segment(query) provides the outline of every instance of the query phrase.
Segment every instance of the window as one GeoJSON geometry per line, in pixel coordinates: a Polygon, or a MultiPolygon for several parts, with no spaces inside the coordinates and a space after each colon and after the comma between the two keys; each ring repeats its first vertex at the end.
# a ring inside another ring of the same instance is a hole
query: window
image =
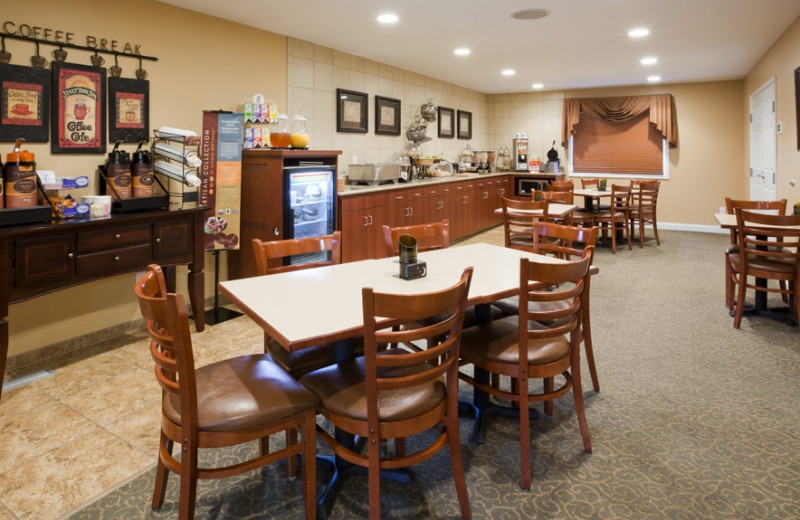
{"type": "Polygon", "coordinates": [[[668,178],[669,168],[669,146],[676,144],[676,127],[671,95],[661,95],[618,98],[601,98],[567,99],[564,103],[564,117],[563,140],[568,146],[570,175],[582,176],[668,178]]]}
{"type": "Polygon", "coordinates": [[[649,123],[649,110],[632,119],[616,123],[609,123],[601,120],[586,112],[581,112],[579,122],[569,145],[571,172],[577,174],[582,174],[606,176],[610,174],[653,175],[664,177],[668,170],[668,155],[663,152],[669,149],[665,140],[654,126],[649,123]]]}

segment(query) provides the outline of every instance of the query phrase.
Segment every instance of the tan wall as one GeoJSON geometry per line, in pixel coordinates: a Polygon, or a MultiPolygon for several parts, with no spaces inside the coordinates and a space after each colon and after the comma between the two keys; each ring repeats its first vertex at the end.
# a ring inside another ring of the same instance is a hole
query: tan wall
{"type": "MultiPolygon", "coordinates": [[[[286,37],[262,31],[148,0],[109,2],[101,0],[83,0],[78,8],[72,3],[53,0],[39,0],[33,9],[4,10],[0,22],[10,21],[17,27],[23,24],[74,33],[75,44],[85,45],[86,35],[141,45],[141,54],[158,57],[158,62],[143,61],[143,67],[149,72],[151,129],[166,125],[200,131],[202,110],[236,109],[241,100],[259,92],[270,96],[283,106],[286,102],[286,37]]],[[[9,354],[13,355],[139,318],[138,308],[131,292],[135,277],[129,274],[63,291],[11,306],[9,314],[10,342],[9,354]]],[[[37,168],[56,171],[59,176],[88,175],[94,180],[96,168],[105,158],[100,155],[51,155],[49,143],[37,144],[29,143],[24,147],[36,153],[37,168]]],[[[6,38],[6,49],[13,54],[11,64],[28,65],[36,47],[30,43],[6,38]]],[[[68,49],[67,62],[89,65],[89,52],[68,49]]],[[[119,65],[123,70],[122,77],[133,78],[139,60],[120,58],[119,65]]],[[[206,255],[206,295],[211,296],[213,289],[213,264],[211,255],[206,255]]],[[[53,47],[42,44],[40,53],[51,60],[53,47]]],[[[0,151],[4,154],[14,148],[11,143],[0,143],[0,151]]],[[[74,190],[74,195],[94,193],[94,185],[84,191],[74,190]]],[[[106,67],[113,65],[113,57],[106,56],[106,67]]],[[[134,149],[135,145],[126,145],[125,149],[134,149]]]]}
{"type": "Polygon", "coordinates": [[[797,126],[800,103],[795,100],[794,70],[800,66],[800,16],[746,76],[741,104],[745,117],[743,121],[745,140],[745,166],[741,173],[743,183],[749,188],[748,170],[749,166],[749,132],[747,116],[749,109],[750,96],[772,78],[776,80],[776,120],[783,123],[783,134],[777,136],[777,170],[776,185],[778,198],[787,198],[790,204],[800,203],[800,152],[798,148],[797,126]],[[796,181],[794,187],[789,183],[796,181]]]}
{"type": "Polygon", "coordinates": [[[724,203],[725,196],[745,196],[744,187],[741,180],[742,165],[744,160],[744,139],[741,122],[745,116],[741,110],[742,81],[721,82],[693,83],[638,87],[578,90],[565,92],[565,98],[641,95],[656,93],[669,93],[673,96],[678,124],[678,146],[669,150],[670,171],[668,180],[663,181],[659,197],[659,221],[680,224],[695,224],[717,226],[713,215],[724,203]]]}
{"type": "MultiPolygon", "coordinates": [[[[489,96],[434,79],[322,47],[147,0],[123,2],[81,1],[81,9],[53,0],[41,0],[33,15],[4,15],[1,20],[75,33],[78,44],[88,35],[141,45],[141,53],[158,57],[160,61],[143,63],[150,76],[151,128],[167,125],[199,130],[202,109],[237,109],[240,102],[258,92],[278,103],[281,111],[308,116],[311,147],[343,149],[342,166],[357,155],[360,162],[385,162],[404,145],[403,137],[375,136],[373,126],[375,93],[402,100],[402,131],[406,129],[416,106],[427,102],[473,112],[473,140],[437,139],[434,122],[427,135],[435,139],[425,146],[425,152],[454,159],[468,142],[474,149],[496,150],[518,131],[528,132],[533,152],[544,156],[552,141],[560,138],[560,105],[564,97],[627,95],[672,92],[678,110],[679,146],[670,151],[670,179],[664,183],[659,219],[667,222],[715,226],[712,215],[726,195],[747,197],[747,95],[773,75],[778,76],[778,119],[784,122],[785,134],[779,138],[778,170],[800,172],[800,155],[796,150],[792,73],[800,40],[800,22],[796,22],[744,81],[738,81],[489,96]],[[368,134],[348,135],[335,133],[334,91],[337,86],[369,93],[370,127],[368,134]]],[[[135,276],[126,275],[49,295],[10,307],[10,356],[140,317],[130,291],[135,276]]],[[[98,155],[50,155],[49,144],[32,144],[25,146],[36,153],[39,168],[55,170],[60,175],[94,174],[103,157],[98,155]]],[[[28,64],[34,48],[30,43],[6,40],[14,64],[28,64]]],[[[206,255],[206,296],[213,293],[213,261],[206,255]]],[[[134,60],[120,59],[124,77],[132,77],[139,63],[134,60]]],[[[89,53],[71,50],[67,61],[88,64],[89,53]]],[[[779,181],[779,195],[798,200],[795,188],[790,191],[783,177],[779,181]]],[[[41,51],[49,58],[53,47],[43,46],[41,51]]],[[[226,272],[223,254],[221,272],[226,272]]]]}
{"type": "Polygon", "coordinates": [[[489,133],[490,123],[487,111],[487,95],[437,79],[424,76],[304,41],[289,38],[288,52],[288,105],[291,113],[304,115],[309,121],[310,146],[314,148],[342,150],[339,167],[344,172],[356,156],[359,163],[394,162],[407,143],[405,133],[421,105],[431,101],[434,105],[472,112],[473,139],[439,138],[437,122],[429,123],[426,134],[432,140],[421,145],[422,155],[442,155],[446,160],[457,161],[461,151],[469,144],[473,150],[494,150],[489,133]],[[368,130],[366,134],[336,133],[336,119],[335,92],[338,87],[368,94],[368,130]],[[375,95],[399,99],[401,103],[401,136],[375,135],[375,95]]]}

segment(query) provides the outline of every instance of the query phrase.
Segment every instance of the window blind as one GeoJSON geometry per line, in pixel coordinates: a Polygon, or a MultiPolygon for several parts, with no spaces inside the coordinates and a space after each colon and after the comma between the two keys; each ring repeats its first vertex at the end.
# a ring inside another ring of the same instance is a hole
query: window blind
{"type": "Polygon", "coordinates": [[[578,173],[603,173],[648,174],[659,175],[663,174],[663,136],[649,121],[649,109],[638,116],[629,120],[617,123],[606,122],[584,111],[580,112],[579,121],[573,136],[573,172],[578,173]]]}

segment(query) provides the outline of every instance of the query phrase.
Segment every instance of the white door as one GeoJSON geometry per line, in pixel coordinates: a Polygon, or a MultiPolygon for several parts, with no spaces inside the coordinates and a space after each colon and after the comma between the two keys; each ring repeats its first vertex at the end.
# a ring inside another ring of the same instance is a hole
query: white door
{"type": "Polygon", "coordinates": [[[777,200],[776,185],[776,91],[775,80],[773,77],[750,97],[750,200],[777,200]]]}

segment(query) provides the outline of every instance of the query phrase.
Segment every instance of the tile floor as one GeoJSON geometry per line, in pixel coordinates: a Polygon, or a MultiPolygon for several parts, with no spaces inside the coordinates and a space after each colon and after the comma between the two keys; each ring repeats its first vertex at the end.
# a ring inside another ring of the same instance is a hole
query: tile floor
{"type": "MultiPolygon", "coordinates": [[[[122,334],[113,340],[60,358],[48,359],[41,365],[6,373],[6,381],[43,367],[55,371],[51,377],[2,393],[0,404],[0,520],[53,520],[62,518],[155,466],[158,447],[160,408],[160,390],[152,374],[153,367],[148,348],[149,342],[143,331],[122,334]]],[[[203,333],[192,332],[196,365],[201,366],[227,357],[263,352],[263,332],[248,318],[242,317],[205,328],[203,333]]],[[[462,242],[466,243],[482,241],[503,244],[503,234],[501,226],[462,242]]]]}
{"type": "MultiPolygon", "coordinates": [[[[3,393],[0,405],[0,520],[51,520],[61,518],[154,466],[158,448],[160,409],[160,390],[153,376],[147,338],[143,331],[126,335],[86,352],[47,361],[46,367],[56,372],[53,376],[3,393]]],[[[230,356],[263,351],[263,333],[251,320],[244,317],[206,328],[203,333],[193,333],[194,352],[197,365],[201,366],[230,356]]],[[[6,374],[6,380],[24,373],[6,374]]]]}

